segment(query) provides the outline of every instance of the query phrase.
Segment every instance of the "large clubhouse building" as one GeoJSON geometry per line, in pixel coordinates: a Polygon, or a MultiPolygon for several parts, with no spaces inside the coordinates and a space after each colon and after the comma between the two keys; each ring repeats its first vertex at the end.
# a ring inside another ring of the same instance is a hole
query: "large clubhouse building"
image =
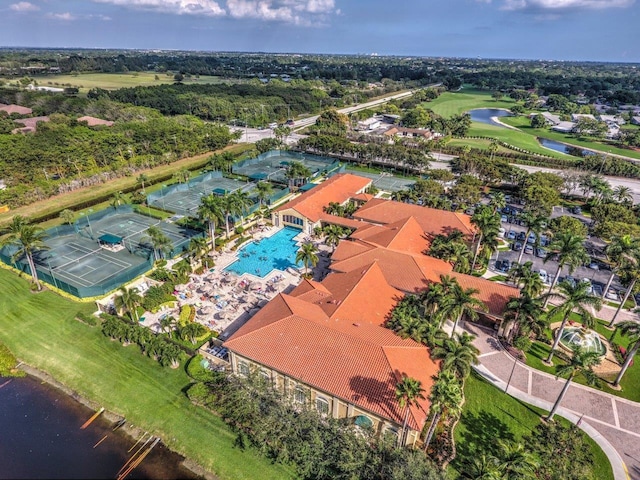
{"type": "MultiPolygon", "coordinates": [[[[453,272],[449,263],[425,255],[433,236],[456,229],[472,240],[474,230],[469,217],[461,214],[379,199],[363,194],[371,180],[349,174],[339,174],[274,211],[274,225],[293,225],[308,231],[318,225],[335,223],[355,229],[349,239],[341,242],[333,254],[329,274],[320,282],[304,279],[293,291],[276,296],[226,342],[233,371],[242,375],[256,369],[296,402],[310,402],[322,413],[338,418],[349,418],[358,425],[370,427],[380,434],[399,434],[406,414],[399,406],[395,394],[395,386],[405,375],[420,381],[427,397],[439,368],[438,363],[431,358],[428,348],[410,339],[403,339],[384,326],[389,314],[404,295],[422,292],[443,275],[455,277],[462,287],[478,289],[477,297],[489,307],[483,315],[483,322],[498,324],[508,299],[520,295],[517,289],[479,278],[453,272]],[[324,213],[323,207],[332,202],[344,203],[354,201],[363,204],[350,220],[324,213]]],[[[409,407],[407,444],[417,443],[429,413],[429,402],[426,398],[409,407]]]]}

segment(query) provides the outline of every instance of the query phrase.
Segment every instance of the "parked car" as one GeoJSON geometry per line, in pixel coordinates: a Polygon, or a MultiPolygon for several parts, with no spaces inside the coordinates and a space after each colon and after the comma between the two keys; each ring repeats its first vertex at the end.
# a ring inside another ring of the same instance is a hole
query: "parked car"
{"type": "Polygon", "coordinates": [[[583,214],[582,213],[582,209],[580,208],[582,207],[576,206],[572,208],[572,213],[579,215],[583,214]]]}
{"type": "Polygon", "coordinates": [[[517,236],[517,239],[520,241],[525,241],[526,237],[526,236],[525,232],[519,232],[517,236]]]}
{"type": "Polygon", "coordinates": [[[507,215],[503,214],[501,216],[501,222],[506,223],[508,222],[508,218],[507,215]]]}
{"type": "Polygon", "coordinates": [[[510,230],[507,234],[507,239],[511,240],[515,240],[516,236],[516,232],[512,230],[510,230]]]}
{"type": "Polygon", "coordinates": [[[533,245],[536,241],[536,234],[532,232],[533,233],[530,233],[527,239],[527,243],[533,245]]]}
{"type": "Polygon", "coordinates": [[[609,289],[605,295],[606,298],[608,299],[615,300],[619,300],[619,298],[617,292],[613,289],[609,289]]]}
{"type": "Polygon", "coordinates": [[[510,268],[510,264],[509,260],[497,260],[495,264],[496,270],[502,272],[508,272],[510,268]]]}
{"type": "Polygon", "coordinates": [[[587,293],[592,294],[593,292],[593,286],[590,279],[586,278],[583,278],[579,281],[588,285],[587,292],[587,293]]]}
{"type": "Polygon", "coordinates": [[[543,248],[537,248],[536,251],[536,256],[540,258],[542,258],[546,257],[547,253],[547,250],[543,248]]]}
{"type": "Polygon", "coordinates": [[[543,283],[548,283],[548,279],[549,280],[547,272],[545,270],[541,269],[538,273],[543,283]]]}
{"type": "Polygon", "coordinates": [[[568,275],[561,280],[564,281],[570,284],[574,287],[576,286],[576,279],[570,275],[568,275]]]}
{"type": "Polygon", "coordinates": [[[533,254],[534,249],[533,248],[531,245],[526,245],[524,251],[525,254],[533,254]]]}
{"type": "Polygon", "coordinates": [[[505,237],[506,230],[502,227],[500,229],[499,227],[498,233],[499,237],[505,237]]]}
{"type": "Polygon", "coordinates": [[[514,251],[520,251],[522,248],[522,243],[518,242],[514,242],[516,243],[513,243],[512,248],[514,251]]]}

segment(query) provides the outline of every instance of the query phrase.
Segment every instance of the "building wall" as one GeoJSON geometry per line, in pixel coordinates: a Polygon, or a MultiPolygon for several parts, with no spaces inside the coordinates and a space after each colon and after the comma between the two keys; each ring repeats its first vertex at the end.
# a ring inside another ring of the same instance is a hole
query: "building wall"
{"type": "Polygon", "coordinates": [[[277,227],[289,226],[301,229],[308,234],[312,234],[315,227],[320,224],[320,222],[314,223],[293,209],[284,209],[284,210],[272,212],[272,224],[277,227]]]}
{"type": "MultiPolygon", "coordinates": [[[[291,398],[295,402],[297,397],[296,392],[304,392],[304,398],[312,405],[317,405],[317,401],[326,408],[326,412],[334,418],[351,418],[355,419],[359,416],[365,416],[371,421],[376,435],[388,433],[400,434],[403,426],[382,418],[342,399],[309,386],[279,372],[252,361],[230,351],[230,360],[233,373],[241,375],[245,373],[241,370],[246,368],[250,371],[256,370],[269,379],[274,387],[291,398]]],[[[413,445],[419,440],[419,432],[409,429],[406,445],[413,445]]]]}

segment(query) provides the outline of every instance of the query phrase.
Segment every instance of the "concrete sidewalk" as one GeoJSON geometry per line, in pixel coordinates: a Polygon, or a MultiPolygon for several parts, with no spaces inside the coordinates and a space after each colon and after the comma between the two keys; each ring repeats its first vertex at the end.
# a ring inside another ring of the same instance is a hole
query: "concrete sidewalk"
{"type": "MultiPolygon", "coordinates": [[[[581,419],[579,427],[597,442],[610,460],[616,480],[623,480],[627,479],[640,480],[640,404],[577,384],[572,383],[557,413],[575,424],[581,419]]],[[[550,410],[564,384],[565,380],[529,367],[517,361],[502,348],[493,333],[474,325],[467,323],[464,328],[468,332],[476,336],[474,344],[480,351],[479,364],[474,367],[477,372],[497,387],[504,391],[510,379],[507,393],[524,402],[546,410],[550,410]]]]}

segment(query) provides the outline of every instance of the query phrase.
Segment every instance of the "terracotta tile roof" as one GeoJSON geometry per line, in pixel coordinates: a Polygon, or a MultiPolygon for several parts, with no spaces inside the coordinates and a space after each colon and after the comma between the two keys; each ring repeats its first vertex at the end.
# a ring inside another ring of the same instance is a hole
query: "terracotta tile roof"
{"type": "Polygon", "coordinates": [[[18,105],[13,104],[9,105],[4,104],[0,104],[0,111],[3,111],[10,115],[10,114],[14,113],[22,115],[31,115],[33,111],[31,108],[25,107],[18,105]]]}
{"type": "Polygon", "coordinates": [[[363,242],[343,240],[338,245],[334,251],[331,257],[332,262],[337,262],[344,259],[350,258],[356,255],[372,249],[373,247],[368,244],[364,244],[363,242]]]}
{"type": "Polygon", "coordinates": [[[425,234],[424,230],[414,217],[411,217],[383,226],[370,225],[370,227],[360,228],[350,236],[359,239],[375,245],[390,248],[396,250],[422,254],[429,249],[430,241],[425,234]]]}
{"type": "Polygon", "coordinates": [[[365,178],[350,174],[337,174],[317,186],[275,210],[280,211],[288,209],[293,209],[313,222],[317,222],[321,217],[324,212],[323,209],[331,202],[343,203],[366,188],[371,184],[371,179],[365,178]]]}
{"type": "Polygon", "coordinates": [[[115,123],[114,122],[105,120],[99,118],[88,116],[84,116],[77,119],[78,122],[86,122],[89,127],[101,125],[107,126],[111,126],[115,123]]]}
{"type": "Polygon", "coordinates": [[[37,124],[40,122],[49,122],[50,120],[48,116],[41,116],[37,117],[33,117],[13,120],[23,125],[28,128],[35,130],[37,129],[37,124]]]}
{"type": "Polygon", "coordinates": [[[318,220],[322,220],[324,223],[328,223],[350,228],[355,229],[359,228],[363,222],[356,220],[337,216],[328,214],[323,212],[324,213],[319,214],[317,218],[318,220]]]}
{"type": "Polygon", "coordinates": [[[362,220],[384,225],[391,224],[413,216],[419,224],[428,235],[446,234],[455,228],[468,235],[472,235],[474,230],[468,215],[410,204],[375,198],[364,205],[352,216],[358,220],[362,220]]]}
{"type": "Polygon", "coordinates": [[[352,199],[355,200],[367,202],[372,199],[375,198],[374,195],[369,194],[365,193],[362,193],[352,196],[352,199]]]}
{"type": "Polygon", "coordinates": [[[464,288],[474,288],[480,291],[475,297],[483,301],[487,305],[489,314],[497,317],[501,317],[505,309],[510,297],[519,297],[520,293],[519,289],[486,279],[468,275],[452,272],[449,275],[457,279],[459,284],[464,288]]]}

